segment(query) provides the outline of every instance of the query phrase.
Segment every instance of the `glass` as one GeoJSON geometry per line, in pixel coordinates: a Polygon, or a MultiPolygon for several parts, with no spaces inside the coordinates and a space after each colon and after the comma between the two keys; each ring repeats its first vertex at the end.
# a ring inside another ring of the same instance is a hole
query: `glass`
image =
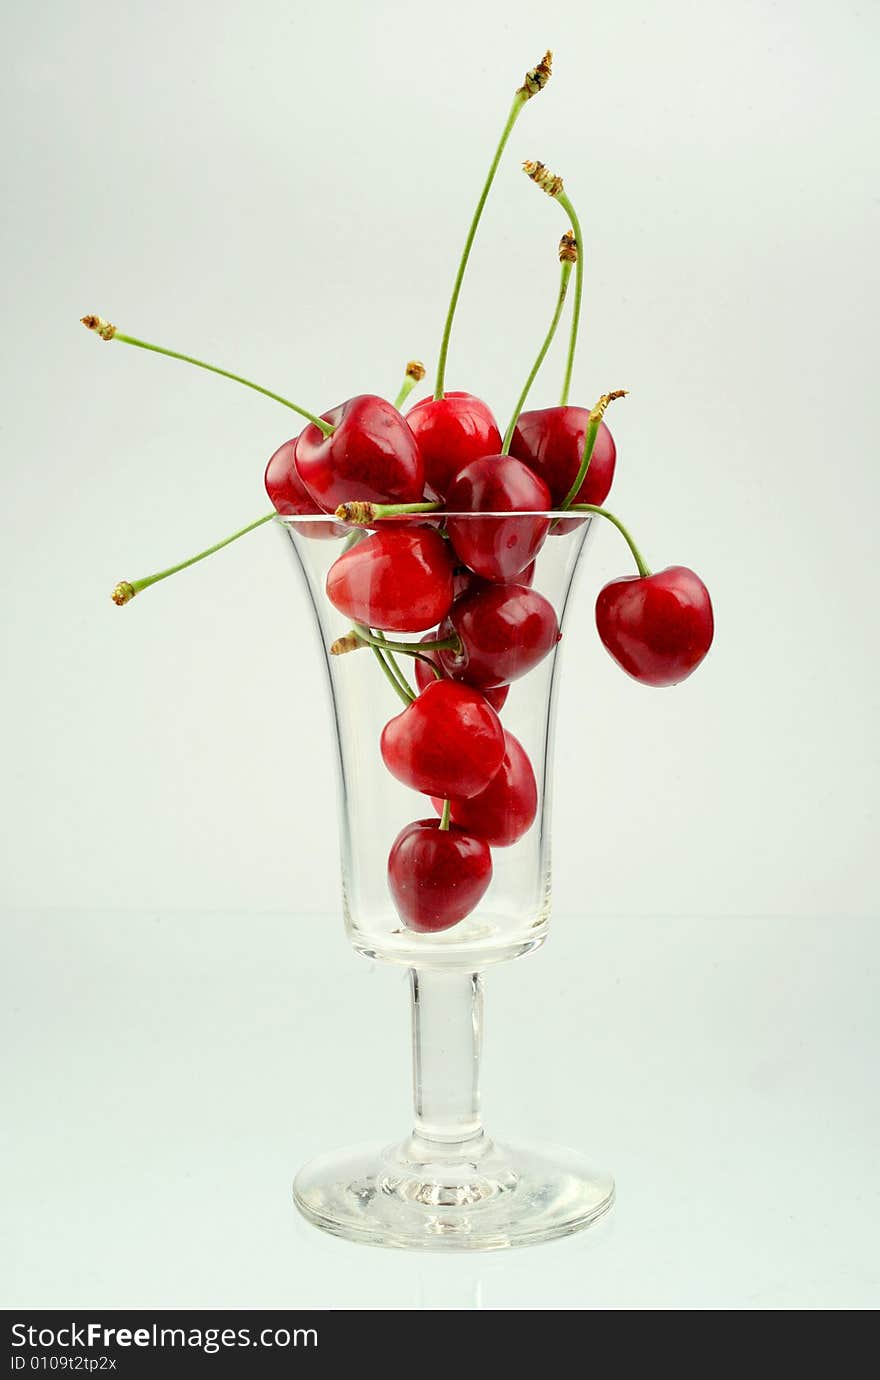
{"type": "MultiPolygon", "coordinates": [[[[535,820],[514,842],[501,846],[498,838],[521,831],[528,819],[493,802],[491,828],[500,832],[491,849],[492,881],[468,915],[446,929],[421,933],[402,921],[389,886],[388,853],[403,828],[417,820],[437,821],[443,805],[401,783],[386,767],[379,746],[383,727],[407,706],[391,682],[398,667],[415,692],[417,663],[405,653],[392,658],[365,645],[337,656],[329,648],[353,626],[326,597],[327,574],[341,553],[369,540],[378,527],[430,525],[441,532],[448,517],[495,542],[525,542],[534,531],[535,514],[444,514],[435,518],[386,519],[355,531],[320,518],[284,519],[309,594],[328,671],[340,772],[340,827],[343,910],[347,933],[356,950],[371,958],[408,967],[412,1002],[414,1127],[403,1143],[358,1148],[324,1155],[306,1165],[294,1182],[295,1203],[307,1218],[334,1234],[378,1244],[429,1249],[492,1249],[558,1237],[588,1225],[611,1207],[614,1183],[573,1152],[552,1147],[493,1143],[481,1126],[479,1092],[483,970],[537,948],[547,936],[551,907],[550,844],[554,715],[567,608],[575,574],[589,541],[590,520],[545,513],[549,531],[537,555],[531,588],[554,609],[562,636],[528,672],[512,682],[498,713],[503,729],[523,748],[534,774],[533,794],[525,809],[535,820]]],[[[522,656],[530,635],[524,619],[536,600],[518,593],[520,575],[506,585],[515,614],[505,625],[505,653],[522,656]]],[[[451,828],[490,832],[480,794],[452,805],[451,828]]],[[[372,634],[417,646],[421,638],[448,638],[449,631],[372,634]]],[[[421,662],[422,683],[432,685],[435,672],[421,662]]],[[[454,648],[431,654],[451,666],[454,648]]],[[[476,600],[488,587],[481,581],[466,597],[476,600]]]]}

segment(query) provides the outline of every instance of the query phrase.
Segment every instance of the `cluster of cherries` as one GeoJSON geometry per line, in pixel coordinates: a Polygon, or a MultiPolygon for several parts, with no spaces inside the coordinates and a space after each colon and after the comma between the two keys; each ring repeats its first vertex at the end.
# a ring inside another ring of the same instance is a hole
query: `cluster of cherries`
{"type": "MultiPolygon", "coordinates": [[[[374,527],[333,562],[326,581],[327,597],[355,628],[332,649],[342,653],[367,642],[372,633],[426,633],[419,644],[412,644],[419,694],[382,732],[381,753],[387,769],[408,786],[432,798],[440,819],[420,819],[406,826],[394,842],[388,861],[389,884],[401,917],[414,930],[438,931],[456,924],[475,908],[492,879],[491,847],[512,845],[532,826],[538,804],[534,771],[525,750],[498,719],[511,682],[530,672],[555,646],[561,635],[553,605],[531,587],[536,558],[548,535],[562,535],[585,519],[549,517],[569,491],[581,467],[592,414],[582,407],[561,406],[520,414],[509,453],[501,454],[501,434],[488,406],[474,395],[453,392],[417,403],[405,417],[379,397],[356,397],[323,417],[336,428],[327,438],[313,424],[271,456],[265,485],[277,512],[287,517],[324,514],[374,527]]],[[[712,638],[711,604],[703,582],[690,570],[678,568],[613,581],[602,590],[596,610],[599,634],[612,655],[633,677],[649,685],[669,685],[681,680],[703,659],[712,638]]],[[[589,466],[575,497],[576,505],[600,505],[609,493],[617,455],[611,432],[600,420],[589,466]]],[[[319,538],[336,537],[346,530],[339,522],[300,524],[301,534],[319,538]]],[[[384,641],[384,647],[403,652],[405,645],[384,641]]]]}
{"type": "Polygon", "coordinates": [[[337,654],[370,645],[406,707],[382,731],[380,749],[386,768],[399,780],[432,800],[437,817],[412,821],[395,838],[388,860],[389,886],[404,924],[421,933],[448,929],[473,911],[492,880],[491,849],[516,844],[536,819],[538,796],[534,770],[524,749],[498,718],[512,681],[524,676],[555,648],[561,634],[553,606],[532,587],[535,563],[544,542],[578,527],[588,512],[606,517],[624,534],[639,574],[610,581],[599,594],[595,617],[601,640],[615,661],[634,679],[654,687],[676,684],[704,659],[713,638],[712,606],[706,587],[693,571],[678,565],[652,574],[620,521],[602,507],[612,485],[617,451],[603,414],[617,394],[605,394],[591,410],[566,403],[580,298],[579,226],[559,180],[539,164],[524,165],[530,176],[569,210],[574,226],[561,242],[562,284],[550,330],[504,439],[488,405],[468,392],[444,391],[444,373],[450,326],[475,229],[500,156],[518,111],[550,78],[549,53],[519,89],[466,242],[445,327],[434,395],[402,413],[402,402],[425,369],[414,362],[396,402],[361,394],[318,416],[236,375],[123,334],[99,316],[82,318],[97,334],[191,362],[266,393],[307,418],[306,428],[271,455],[264,478],[274,511],[223,542],[167,571],[116,587],[113,597],[118,604],[274,516],[328,519],[298,524],[301,535],[320,540],[347,538],[326,579],[327,597],[353,626],[330,650],[337,654]],[[528,412],[520,409],[558,323],[572,264],[578,268],[578,290],[563,400],[558,406],[528,412]],[[396,655],[413,657],[416,690],[398,670],[396,655]],[[400,642],[385,635],[418,634],[420,642],[400,642]]]}

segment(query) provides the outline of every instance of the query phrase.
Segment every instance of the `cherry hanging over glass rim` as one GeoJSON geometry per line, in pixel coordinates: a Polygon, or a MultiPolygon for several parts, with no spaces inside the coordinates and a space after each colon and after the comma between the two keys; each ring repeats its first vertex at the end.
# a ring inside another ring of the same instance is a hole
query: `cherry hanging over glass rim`
{"type": "MultiPolygon", "coordinates": [[[[489,1139],[480,1122],[478,1074],[482,1024],[482,973],[496,963],[527,954],[547,939],[551,913],[551,817],[555,705],[566,638],[572,625],[591,628],[591,614],[579,619],[569,612],[569,596],[592,530],[589,516],[557,541],[548,538],[562,512],[547,511],[548,536],[524,577],[530,582],[469,580],[438,627],[418,632],[358,624],[332,602],[335,562],[365,550],[375,533],[425,527],[447,547],[454,575],[461,564],[446,533],[447,512],[408,514],[349,529],[338,541],[309,539],[309,526],[321,517],[281,518],[309,593],[327,669],[339,770],[342,904],[347,934],[359,954],[410,969],[416,1109],[411,1134],[382,1145],[320,1155],[300,1172],[295,1183],[295,1202],[310,1220],[336,1234],[372,1243],[429,1249],[494,1249],[575,1232],[608,1211],[614,1184],[575,1152],[489,1139]],[[494,659],[509,693],[491,699],[480,685],[494,659]],[[471,610],[460,640],[442,633],[458,622],[456,604],[471,610]],[[448,805],[428,788],[436,778],[446,788],[448,805]],[[474,639],[470,672],[466,640],[474,639]],[[425,662],[413,656],[426,645],[425,662]]],[[[396,609],[400,592],[389,593],[385,542],[378,550],[375,587],[368,560],[360,592],[368,602],[373,588],[396,609]]],[[[534,532],[535,513],[455,514],[456,526],[483,524],[490,518],[534,532]]]]}

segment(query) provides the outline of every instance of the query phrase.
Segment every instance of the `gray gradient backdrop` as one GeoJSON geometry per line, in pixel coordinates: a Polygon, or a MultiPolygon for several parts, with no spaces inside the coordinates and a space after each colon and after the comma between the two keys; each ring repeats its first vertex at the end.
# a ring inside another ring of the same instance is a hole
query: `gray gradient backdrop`
{"type": "MultiPolygon", "coordinates": [[[[594,637],[591,603],[600,584],[629,567],[615,532],[599,532],[571,627],[560,708],[555,863],[557,909],[588,916],[869,918],[877,912],[877,168],[875,91],[880,9],[846,0],[582,4],[552,11],[529,3],[420,5],[204,0],[9,4],[4,4],[2,437],[4,501],[4,904],[19,909],[336,912],[336,802],[329,725],[312,626],[278,533],[266,530],[118,611],[110,588],[193,552],[264,511],[263,463],[296,424],[284,409],[214,377],[88,337],[77,318],[95,310],[131,332],[235,368],[320,410],[357,391],[394,392],[407,357],[436,361],[440,327],[467,220],[516,84],[549,43],[557,53],[554,80],[517,125],[474,253],[453,338],[447,383],[486,396],[505,420],[552,305],[562,216],[517,170],[521,159],[536,156],[564,175],[587,235],[586,316],[573,393],[585,403],[612,386],[632,390],[612,414],[620,461],[613,499],[655,566],[682,561],[702,573],[714,595],[718,640],[704,669],[676,691],[650,692],[622,677],[594,637]]],[[[556,350],[533,397],[554,400],[562,359],[556,350]]]]}

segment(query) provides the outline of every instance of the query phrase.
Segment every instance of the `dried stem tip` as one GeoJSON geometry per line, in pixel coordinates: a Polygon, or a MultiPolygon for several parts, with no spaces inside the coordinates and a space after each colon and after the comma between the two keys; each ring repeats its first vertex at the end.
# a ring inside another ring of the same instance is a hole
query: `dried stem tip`
{"type": "Polygon", "coordinates": [[[366,645],[355,633],[351,632],[337,639],[332,643],[329,649],[331,655],[336,656],[340,656],[360,648],[366,645]]]}
{"type": "Polygon", "coordinates": [[[602,395],[590,412],[590,422],[596,422],[601,421],[607,408],[612,401],[628,395],[628,390],[616,390],[602,395]]]}
{"type": "Polygon", "coordinates": [[[525,101],[537,94],[547,85],[552,73],[552,52],[548,50],[538,65],[526,73],[523,84],[515,93],[525,101]]]}
{"type": "Polygon", "coordinates": [[[525,172],[548,196],[555,197],[564,191],[563,179],[550,171],[542,162],[527,160],[522,165],[525,172]]]}
{"type": "Polygon", "coordinates": [[[405,373],[407,378],[413,379],[415,382],[419,382],[425,377],[426,371],[425,365],[420,361],[416,360],[412,360],[407,363],[405,373]]]}
{"type": "Polygon", "coordinates": [[[118,606],[124,606],[134,598],[137,592],[131,583],[127,582],[119,582],[113,590],[111,597],[114,603],[118,606]]]}
{"type": "Polygon", "coordinates": [[[369,524],[374,518],[376,505],[370,502],[359,501],[340,504],[335,511],[335,516],[342,521],[360,526],[369,524]]]}
{"type": "Polygon", "coordinates": [[[577,242],[573,230],[569,230],[562,237],[559,244],[559,258],[560,262],[576,263],[578,258],[578,251],[577,242]]]}
{"type": "Polygon", "coordinates": [[[82,323],[88,329],[97,333],[103,340],[108,341],[112,340],[116,333],[116,327],[112,324],[100,317],[95,315],[87,315],[80,319],[82,323]]]}

